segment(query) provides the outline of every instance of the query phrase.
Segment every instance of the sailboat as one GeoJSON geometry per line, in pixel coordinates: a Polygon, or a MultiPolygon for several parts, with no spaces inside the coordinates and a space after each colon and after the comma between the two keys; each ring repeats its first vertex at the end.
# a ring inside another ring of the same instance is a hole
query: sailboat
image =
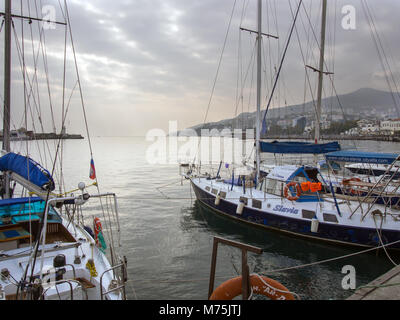
{"type": "MultiPolygon", "coordinates": [[[[13,110],[11,102],[11,34],[14,19],[25,19],[30,24],[34,21],[42,22],[47,20],[36,17],[24,17],[12,14],[11,0],[5,0],[4,24],[5,42],[4,107],[3,144],[0,158],[1,182],[0,219],[0,300],[119,300],[126,299],[125,285],[127,280],[126,259],[121,253],[120,232],[118,215],[117,196],[113,193],[101,193],[99,190],[93,160],[91,166],[90,178],[94,180],[93,184],[99,192],[89,193],[89,186],[80,181],[76,190],[63,193],[56,192],[57,181],[54,177],[54,167],[49,171],[31,158],[30,154],[20,154],[13,151],[10,144],[10,126],[13,110]],[[96,210],[87,215],[85,208],[94,201],[96,210]],[[18,190],[22,190],[20,197],[16,196],[18,190]]],[[[59,23],[65,25],[69,22],[68,10],[65,2],[65,23],[59,23]]]]}
{"type": "MultiPolygon", "coordinates": [[[[400,212],[398,208],[377,203],[376,198],[371,197],[373,191],[382,181],[373,184],[365,197],[339,197],[330,183],[325,181],[316,165],[287,165],[271,167],[269,173],[263,173],[260,169],[260,152],[324,154],[327,161],[345,161],[349,160],[336,142],[319,145],[319,129],[316,128],[315,143],[286,142],[278,143],[268,143],[260,140],[260,122],[261,105],[260,101],[261,77],[261,0],[258,0],[258,67],[256,127],[255,149],[256,153],[255,170],[251,175],[235,177],[232,172],[232,179],[225,180],[205,174],[198,173],[191,167],[189,178],[198,202],[213,212],[256,227],[260,227],[315,241],[322,241],[336,245],[346,245],[364,247],[388,247],[392,249],[400,249],[400,212]],[[328,188],[323,189],[323,182],[328,188]]],[[[322,89],[324,33],[327,7],[327,0],[322,0],[322,32],[318,103],[320,110],[322,89]]],[[[364,159],[370,163],[379,163],[380,159],[376,154],[364,153],[364,159]]],[[[394,154],[388,159],[389,173],[395,163],[399,163],[400,155],[394,154]]],[[[318,120],[320,111],[316,111],[318,120]]]]}

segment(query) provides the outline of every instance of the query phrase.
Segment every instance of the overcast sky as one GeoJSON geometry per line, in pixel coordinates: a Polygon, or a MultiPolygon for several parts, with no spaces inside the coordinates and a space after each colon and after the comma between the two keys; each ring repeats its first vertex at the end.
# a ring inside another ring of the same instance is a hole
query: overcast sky
{"type": "MultiPolygon", "coordinates": [[[[118,136],[146,135],[149,129],[158,128],[168,131],[168,122],[177,120],[179,129],[202,123],[205,116],[222,48],[233,8],[234,12],[220,71],[207,121],[216,121],[232,117],[243,111],[255,111],[254,97],[236,107],[237,84],[244,80],[247,67],[251,63],[255,37],[247,32],[239,32],[239,25],[251,29],[255,29],[256,0],[96,0],[92,1],[69,0],[68,5],[75,47],[91,135],[118,136]]],[[[327,34],[327,68],[334,72],[335,85],[339,94],[347,93],[365,87],[388,90],[388,86],[360,0],[329,0],[327,34]],[[345,30],[341,22],[347,15],[342,13],[342,8],[347,5],[353,6],[355,10],[355,30],[345,30]]],[[[321,0],[304,0],[288,52],[274,106],[303,102],[311,97],[305,77],[305,63],[317,67],[318,57],[317,37],[319,42],[321,0]]],[[[298,0],[263,0],[263,31],[279,36],[279,40],[263,38],[264,79],[268,82],[263,87],[263,102],[267,99],[274,69],[278,66],[298,0]]],[[[400,2],[396,0],[364,0],[374,17],[374,22],[395,79],[399,79],[400,34],[400,2]]],[[[61,85],[63,66],[64,27],[58,24],[55,29],[45,30],[46,50],[53,108],[61,109],[61,85]]],[[[71,133],[85,133],[79,103],[79,94],[76,89],[73,94],[67,129],[71,133]]],[[[22,80],[16,74],[21,73],[15,43],[13,49],[13,83],[16,87],[22,80]]],[[[64,20],[58,1],[36,1],[39,9],[49,4],[56,8],[56,18],[59,22],[64,20]]],[[[75,84],[74,65],[70,64],[67,69],[67,97],[75,84]]],[[[21,111],[23,103],[20,89],[13,91],[13,108],[21,111]]],[[[31,47],[28,21],[24,26],[26,52],[31,47]]],[[[43,107],[43,120],[45,128],[51,129],[50,113],[43,107]]],[[[254,87],[255,71],[249,68],[246,85],[254,87]]],[[[316,73],[308,71],[311,86],[315,92],[316,73]]],[[[38,78],[47,95],[46,78],[43,73],[38,78]]],[[[21,112],[13,118],[14,125],[19,127],[22,117],[21,112]]],[[[13,1],[13,13],[20,14],[19,1],[13,1]]],[[[21,23],[14,18],[17,32],[21,32],[21,23]]],[[[31,15],[35,16],[34,1],[30,1],[31,15]]],[[[326,80],[325,95],[330,95],[331,91],[326,80]]],[[[67,51],[68,61],[73,63],[72,52],[67,51]]],[[[3,42],[4,29],[0,35],[3,42]]],[[[23,14],[28,15],[25,8],[23,14]]]]}

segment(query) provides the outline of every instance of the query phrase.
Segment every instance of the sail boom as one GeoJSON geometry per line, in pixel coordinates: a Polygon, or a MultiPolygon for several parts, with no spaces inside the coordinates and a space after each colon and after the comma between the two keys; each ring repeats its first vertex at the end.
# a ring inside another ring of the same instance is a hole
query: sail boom
{"type": "Polygon", "coordinates": [[[261,151],[265,153],[291,154],[323,154],[327,153],[342,150],[338,142],[334,142],[322,144],[318,144],[306,142],[278,142],[276,141],[271,143],[262,141],[260,144],[261,151]]]}

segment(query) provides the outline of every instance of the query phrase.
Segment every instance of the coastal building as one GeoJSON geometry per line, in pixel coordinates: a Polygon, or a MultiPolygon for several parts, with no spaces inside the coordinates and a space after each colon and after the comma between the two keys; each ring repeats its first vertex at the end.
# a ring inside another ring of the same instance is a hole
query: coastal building
{"type": "Polygon", "coordinates": [[[400,132],[400,119],[388,119],[390,120],[381,121],[380,124],[380,130],[381,132],[385,132],[389,134],[395,134],[396,132],[400,132]]]}

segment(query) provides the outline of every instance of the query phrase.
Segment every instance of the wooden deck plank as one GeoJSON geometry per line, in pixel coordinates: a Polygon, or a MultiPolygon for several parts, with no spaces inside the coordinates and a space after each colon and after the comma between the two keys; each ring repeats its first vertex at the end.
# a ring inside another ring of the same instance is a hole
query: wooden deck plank
{"type": "Polygon", "coordinates": [[[364,287],[362,287],[349,297],[345,300],[400,300],[400,266],[396,266],[370,283],[364,287]]]}

